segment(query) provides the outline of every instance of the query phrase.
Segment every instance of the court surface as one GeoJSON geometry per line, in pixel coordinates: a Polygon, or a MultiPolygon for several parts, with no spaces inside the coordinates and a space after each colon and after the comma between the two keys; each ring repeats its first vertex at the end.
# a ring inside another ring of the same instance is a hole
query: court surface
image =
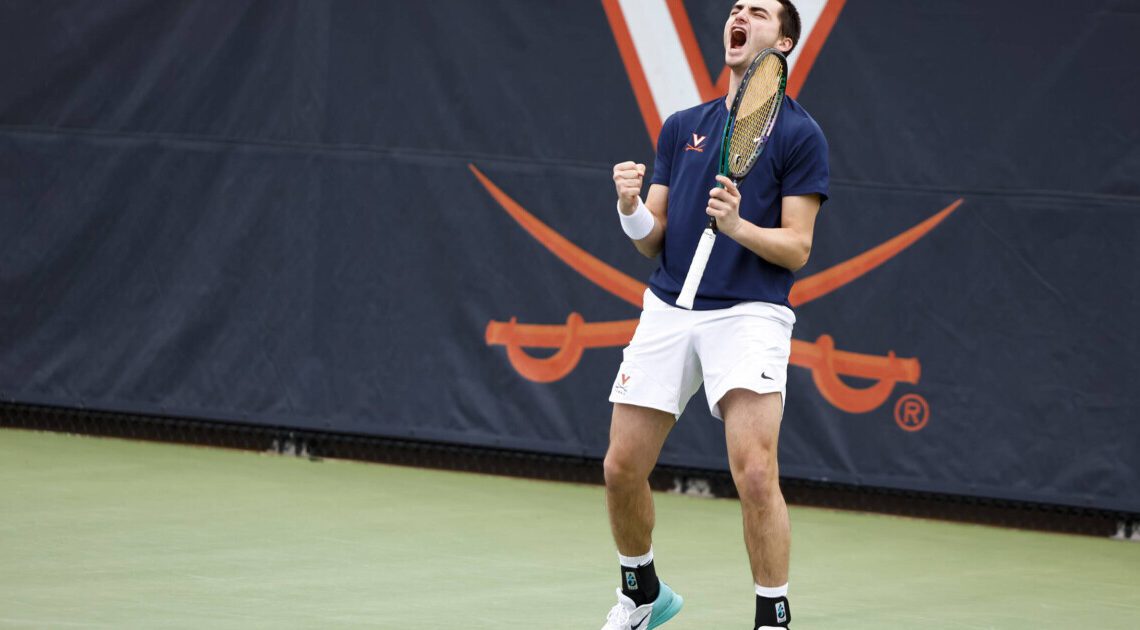
{"type": "MultiPolygon", "coordinates": [[[[0,429],[0,628],[192,628],[599,629],[613,600],[618,574],[599,487],[339,461],[320,461],[245,452],[0,429]]],[[[795,629],[1140,629],[1140,544],[818,509],[793,507],[792,609],[795,629]]],[[[658,528],[655,543],[659,574],[687,599],[684,611],[663,629],[749,629],[753,602],[736,501],[657,494],[658,528]]]]}

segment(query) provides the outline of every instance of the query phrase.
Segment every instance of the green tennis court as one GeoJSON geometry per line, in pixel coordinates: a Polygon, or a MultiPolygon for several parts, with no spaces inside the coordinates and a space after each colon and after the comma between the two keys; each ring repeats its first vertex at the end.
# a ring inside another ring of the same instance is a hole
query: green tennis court
{"type": "MultiPolygon", "coordinates": [[[[617,576],[600,487],[523,480],[339,461],[321,461],[221,450],[0,429],[0,628],[464,628],[598,628],[612,603],[617,576]]],[[[793,507],[793,594],[795,627],[802,629],[1136,629],[1140,623],[1140,545],[1097,539],[793,507]]],[[[687,599],[684,611],[667,626],[670,630],[742,628],[752,619],[754,599],[745,559],[736,501],[659,494],[656,546],[660,573],[687,599]]]]}

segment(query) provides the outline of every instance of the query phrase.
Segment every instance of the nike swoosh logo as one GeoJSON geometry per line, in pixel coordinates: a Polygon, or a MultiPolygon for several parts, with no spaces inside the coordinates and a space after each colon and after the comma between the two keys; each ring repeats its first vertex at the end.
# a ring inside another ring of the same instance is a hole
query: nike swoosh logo
{"type": "Polygon", "coordinates": [[[647,615],[646,617],[641,620],[638,624],[631,626],[631,630],[637,630],[643,626],[649,619],[651,615],[647,615]]]}
{"type": "Polygon", "coordinates": [[[761,374],[762,379],[769,380],[775,380],[774,378],[767,375],[766,373],[762,372],[762,376],[761,374]]]}

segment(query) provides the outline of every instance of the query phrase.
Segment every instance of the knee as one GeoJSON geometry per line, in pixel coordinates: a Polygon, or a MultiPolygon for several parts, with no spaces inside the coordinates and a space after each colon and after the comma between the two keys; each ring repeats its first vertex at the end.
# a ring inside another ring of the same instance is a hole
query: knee
{"type": "Polygon", "coordinates": [[[612,490],[629,488],[643,483],[647,480],[648,474],[642,471],[629,457],[625,456],[619,451],[612,449],[606,455],[604,462],[604,474],[606,487],[612,490]]]}
{"type": "Polygon", "coordinates": [[[778,472],[774,458],[766,455],[752,458],[739,469],[734,475],[737,488],[741,501],[747,504],[762,508],[770,502],[773,496],[780,494],[778,472]]]}

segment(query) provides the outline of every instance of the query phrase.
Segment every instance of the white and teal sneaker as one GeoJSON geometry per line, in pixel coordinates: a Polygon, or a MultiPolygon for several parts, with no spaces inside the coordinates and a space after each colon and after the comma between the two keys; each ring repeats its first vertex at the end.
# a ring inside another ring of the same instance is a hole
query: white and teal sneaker
{"type": "Polygon", "coordinates": [[[665,583],[661,581],[659,594],[654,602],[641,606],[636,606],[633,600],[623,594],[621,588],[617,589],[618,603],[612,608],[607,616],[607,621],[601,630],[650,630],[659,626],[670,620],[679,612],[683,605],[683,598],[671,590],[665,583]]]}

